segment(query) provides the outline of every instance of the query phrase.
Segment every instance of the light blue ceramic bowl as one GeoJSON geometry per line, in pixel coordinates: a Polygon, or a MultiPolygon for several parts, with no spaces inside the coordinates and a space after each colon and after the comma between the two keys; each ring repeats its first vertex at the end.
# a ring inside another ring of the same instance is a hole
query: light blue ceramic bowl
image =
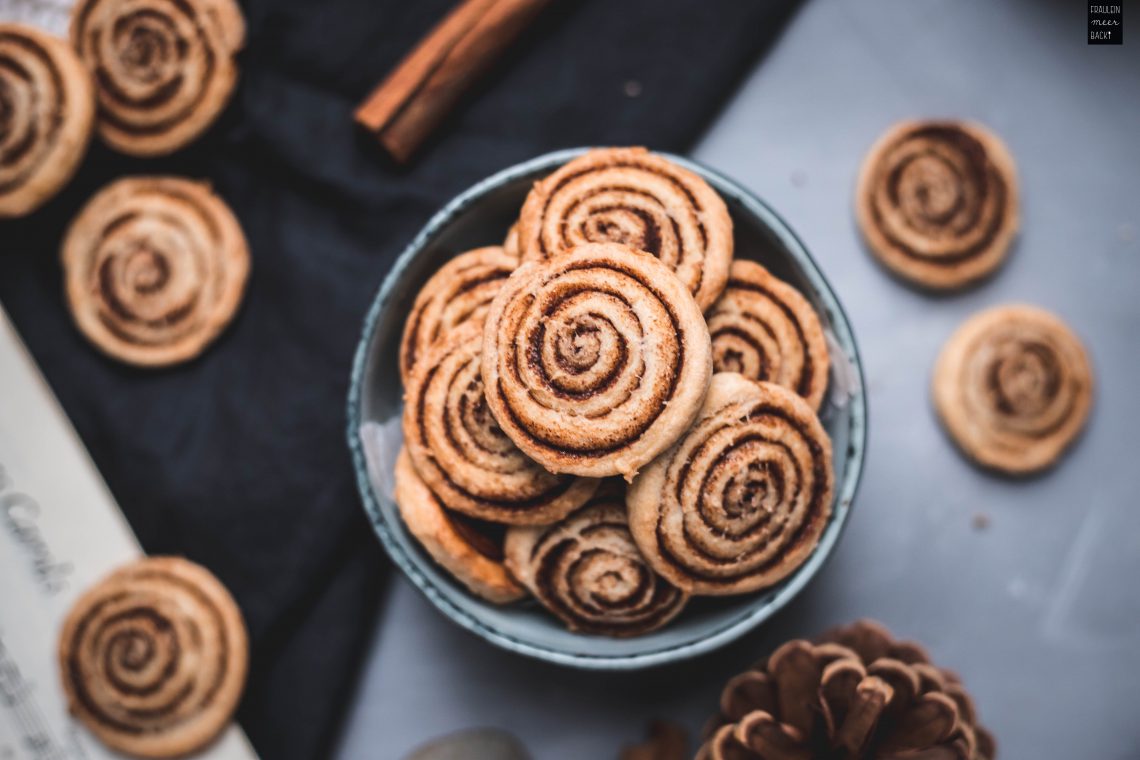
{"type": "Polygon", "coordinates": [[[733,217],[737,257],[757,259],[779,277],[797,286],[819,313],[830,343],[832,362],[829,393],[820,416],[833,441],[836,490],[833,516],[813,556],[787,580],[772,589],[745,596],[694,600],[678,618],[660,631],[632,639],[614,639],[570,633],[552,616],[532,603],[500,608],[471,595],[436,565],[403,526],[391,496],[393,464],[399,447],[402,394],[397,357],[404,322],[420,286],[451,256],[474,247],[500,243],[533,183],[583,151],[568,150],[548,154],[503,170],[462,193],[436,214],[403,252],[382,285],[366,317],[353,366],[349,395],[347,435],[364,507],[390,558],[441,612],[456,623],[504,649],[562,664],[592,669],[632,669],[668,663],[714,650],[761,624],[799,593],[827,559],[847,522],[862,468],[866,441],[866,406],[860,361],[851,327],[833,290],[798,238],[772,209],[733,181],[684,158],[667,157],[704,177],[724,198],[733,217]]]}

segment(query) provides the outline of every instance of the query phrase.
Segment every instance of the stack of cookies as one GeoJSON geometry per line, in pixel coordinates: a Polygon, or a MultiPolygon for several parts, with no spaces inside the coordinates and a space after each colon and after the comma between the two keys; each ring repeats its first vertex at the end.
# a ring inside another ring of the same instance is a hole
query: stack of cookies
{"type": "MultiPolygon", "coordinates": [[[[239,77],[235,57],[245,38],[244,18],[234,0],[78,0],[72,11],[69,42],[21,24],[0,23],[0,128],[0,219],[32,214],[59,192],[76,172],[95,133],[113,150],[135,157],[163,156],[186,147],[214,124],[231,97],[239,77]]],[[[62,254],[68,302],[77,326],[96,347],[116,359],[140,366],[166,366],[191,359],[203,351],[233,318],[243,296],[251,260],[242,230],[230,209],[206,184],[186,178],[141,176],[116,180],[94,196],[75,220],[64,241],[62,254]]]]}
{"type": "Polygon", "coordinates": [[[503,245],[462,252],[439,270],[419,292],[406,322],[399,366],[405,388],[404,447],[397,464],[395,497],[405,524],[434,559],[475,594],[498,604],[533,596],[574,631],[613,636],[635,636],[667,624],[693,595],[739,595],[772,586],[792,574],[811,554],[830,518],[833,487],[830,441],[816,414],[828,388],[829,356],[820,319],[803,296],[755,262],[734,258],[733,226],[725,203],[703,179],[660,156],[637,148],[590,150],[534,185],[503,245]]]}

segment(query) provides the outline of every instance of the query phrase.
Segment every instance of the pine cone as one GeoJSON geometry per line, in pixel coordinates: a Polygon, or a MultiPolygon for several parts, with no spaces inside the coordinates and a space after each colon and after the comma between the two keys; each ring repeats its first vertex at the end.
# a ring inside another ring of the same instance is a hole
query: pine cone
{"type": "Polygon", "coordinates": [[[996,754],[994,740],[977,722],[974,704],[956,675],[933,665],[924,649],[912,642],[896,641],[882,625],[865,620],[827,632],[816,644],[803,639],[786,642],[765,661],[730,680],[722,691],[720,715],[706,728],[706,739],[697,756],[698,760],[994,760],[996,754]]]}

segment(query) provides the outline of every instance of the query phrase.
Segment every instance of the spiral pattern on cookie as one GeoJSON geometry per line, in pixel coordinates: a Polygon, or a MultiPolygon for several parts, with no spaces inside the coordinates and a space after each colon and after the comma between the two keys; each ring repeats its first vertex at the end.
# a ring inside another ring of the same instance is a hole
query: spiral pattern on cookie
{"type": "Polygon", "coordinates": [[[77,324],[93,343],[110,355],[133,364],[154,366],[171,364],[197,356],[233,318],[243,294],[249,270],[249,252],[240,226],[227,206],[205,184],[175,177],[138,177],[116,181],[97,194],[74,220],[63,243],[63,260],[69,304],[77,324]]]}
{"type": "Polygon", "coordinates": [[[80,0],[72,11],[71,34],[73,45],[94,76],[99,108],[99,133],[112,148],[131,155],[148,156],[165,154],[181,148],[202,134],[215,120],[230,99],[239,74],[233,57],[244,43],[245,30],[243,17],[234,0],[80,0]]]}
{"type": "Polygon", "coordinates": [[[400,371],[405,387],[418,357],[437,341],[468,320],[482,320],[492,300],[505,280],[517,266],[517,257],[511,258],[501,247],[491,246],[469,251],[454,257],[436,272],[419,291],[405,325],[400,348],[400,371]]]}
{"type": "Polygon", "coordinates": [[[505,435],[488,409],[480,370],[482,354],[482,322],[474,319],[461,326],[422,357],[412,375],[405,398],[403,425],[406,446],[418,473],[446,507],[470,516],[502,523],[532,525],[555,522],[584,504],[596,490],[597,480],[550,473],[529,458],[505,435]]]}
{"type": "Polygon", "coordinates": [[[247,636],[239,611],[226,589],[205,569],[179,557],[156,557],[138,561],[113,573],[79,598],[65,620],[59,644],[61,673],[70,708],[108,747],[146,757],[165,757],[192,752],[213,739],[230,720],[244,685],[247,662],[247,636]]]}
{"type": "Polygon", "coordinates": [[[751,261],[735,260],[732,266],[728,287],[707,315],[713,350],[714,371],[739,373],[753,380],[774,382],[796,392],[818,411],[827,388],[829,367],[827,343],[818,317],[806,299],[790,285],[773,276],[761,265],[751,261]]]}
{"type": "Polygon", "coordinates": [[[1084,428],[1092,403],[1094,375],[1080,341],[1060,319],[1043,310],[1028,306],[1009,306],[990,309],[968,320],[950,339],[938,360],[934,381],[935,403],[943,423],[964,451],[983,465],[1015,474],[1035,472],[1052,464],[1084,428]]]}
{"type": "Polygon", "coordinates": [[[676,446],[653,463],[631,484],[627,500],[633,537],[651,565],[671,582],[690,593],[716,595],[748,592],[775,584],[796,570],[811,554],[830,518],[833,482],[830,440],[809,405],[795,393],[771,383],[757,383],[734,373],[714,374],[707,400],[695,424],[676,446]]]}
{"type": "Polygon", "coordinates": [[[864,163],[857,192],[856,211],[865,238],[875,255],[895,273],[924,287],[943,289],[959,287],[986,276],[1002,262],[1018,226],[1018,196],[1013,159],[997,137],[978,125],[956,122],[905,122],[892,128],[872,149],[864,163]]]}
{"type": "Polygon", "coordinates": [[[17,24],[0,23],[0,217],[16,217],[31,213],[56,193],[73,175],[88,146],[94,119],[94,97],[90,76],[68,44],[32,28],[17,24]]]}
{"type": "Polygon", "coordinates": [[[677,615],[687,602],[687,596],[654,573],[641,556],[629,533],[624,507],[619,495],[601,497],[560,523],[542,528],[510,528],[506,541],[506,561],[508,567],[543,605],[563,621],[570,630],[590,634],[625,637],[640,635],[659,628],[677,615]]]}
{"type": "Polygon", "coordinates": [[[732,222],[723,200],[701,177],[641,148],[595,149],[575,159],[535,184],[522,209],[519,224],[519,240],[523,260],[545,260],[580,244],[602,242],[618,243],[651,253],[669,267],[690,290],[703,310],[709,307],[720,294],[726,283],[733,250],[732,222]]]}
{"type": "Polygon", "coordinates": [[[484,333],[482,372],[489,408],[504,432],[522,451],[550,471],[596,477],[620,474],[630,477],[678,438],[693,419],[705,394],[711,372],[711,343],[701,311],[683,284],[661,262],[649,255],[617,244],[586,244],[545,262],[525,263],[509,278],[490,308],[484,333]]]}

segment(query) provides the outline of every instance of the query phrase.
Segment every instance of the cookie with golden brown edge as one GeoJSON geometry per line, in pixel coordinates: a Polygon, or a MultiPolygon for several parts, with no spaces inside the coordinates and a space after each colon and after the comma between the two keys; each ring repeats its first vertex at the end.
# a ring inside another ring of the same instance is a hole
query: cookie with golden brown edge
{"type": "Polygon", "coordinates": [[[901,121],[878,140],[865,159],[857,185],[855,203],[856,216],[864,238],[874,255],[895,274],[922,287],[940,290],[960,288],[992,273],[1004,260],[1019,225],[1018,187],[1014,162],[1008,150],[994,134],[978,124],[947,120],[901,121]]]}
{"type": "Polygon", "coordinates": [[[166,155],[189,144],[214,123],[232,96],[239,76],[235,56],[245,43],[245,21],[237,4],[232,0],[79,0],[73,7],[70,28],[71,42],[93,76],[98,104],[98,131],[104,142],[119,152],[142,157],[166,155]]]}
{"type": "Polygon", "coordinates": [[[395,465],[395,500],[405,526],[436,562],[476,595],[497,604],[506,604],[523,598],[527,593],[509,573],[503,563],[502,527],[471,519],[448,511],[417,473],[407,451],[402,449],[395,465]]]}
{"type": "Polygon", "coordinates": [[[34,28],[14,23],[0,23],[0,87],[0,217],[19,217],[33,212],[51,198],[70,180],[86,152],[93,129],[95,112],[94,89],[87,70],[68,44],[34,28]]]}
{"type": "Polygon", "coordinates": [[[472,320],[461,325],[418,360],[406,390],[403,420],[404,441],[410,457],[421,477],[446,507],[475,518],[510,524],[529,525],[553,523],[583,505],[596,491],[598,480],[548,472],[522,452],[502,430],[488,409],[481,373],[483,334],[481,320],[472,320]]]}
{"type": "Polygon", "coordinates": [[[568,163],[534,185],[523,206],[519,222],[519,241],[523,261],[543,261],[584,243],[617,243],[651,253],[675,273],[694,296],[702,310],[712,305],[725,286],[733,253],[733,232],[731,219],[723,200],[700,176],[642,148],[608,148],[592,150],[568,163]]]}
{"type": "Polygon", "coordinates": [[[1060,319],[1044,310],[1024,304],[990,309],[972,317],[950,338],[937,361],[933,382],[934,403],[944,426],[963,452],[981,465],[1012,474],[1029,474],[1050,467],[1083,429],[1092,405],[1094,381],[1090,362],[1079,339],[1060,319]]]}
{"type": "Polygon", "coordinates": [[[505,434],[527,455],[552,472],[598,477],[620,474],[630,478],[686,431],[701,405],[711,374],[711,348],[708,329],[699,307],[683,283],[663,263],[649,254],[608,242],[581,245],[546,261],[525,262],[507,281],[491,305],[484,330],[482,373],[488,406],[505,434]]]}
{"type": "Polygon", "coordinates": [[[193,359],[215,340],[234,317],[242,300],[250,268],[250,254],[241,227],[228,206],[204,183],[176,177],[133,177],[115,181],[94,195],[72,223],[63,241],[62,256],[67,301],[77,326],[95,346],[117,359],[140,366],[165,366],[193,359]]]}
{"type": "Polygon", "coordinates": [[[505,253],[513,258],[518,259],[521,254],[519,240],[518,222],[514,222],[510,227],[502,246],[505,253]]]}
{"type": "Polygon", "coordinates": [[[810,304],[795,288],[777,278],[756,262],[739,259],[733,262],[728,287],[708,313],[707,319],[712,340],[714,372],[737,372],[753,380],[773,382],[788,388],[805,398],[813,409],[818,410],[827,390],[829,371],[829,354],[826,340],[819,318],[810,304]]]}
{"type": "Polygon", "coordinates": [[[654,573],[645,562],[630,535],[622,497],[623,483],[604,485],[598,496],[583,508],[556,524],[542,527],[513,527],[508,531],[505,546],[507,567],[545,607],[561,619],[572,631],[618,637],[632,637],[656,630],[671,620],[683,609],[688,596],[654,573]]]}
{"type": "Polygon", "coordinates": [[[482,320],[491,301],[505,280],[517,266],[517,256],[513,257],[497,246],[490,246],[461,253],[442,266],[419,291],[405,325],[400,347],[400,371],[402,380],[406,386],[417,359],[437,341],[468,320],[482,320]]]}
{"type": "Polygon", "coordinates": [[[833,489],[831,442],[810,405],[792,391],[771,383],[757,383],[733,372],[713,375],[707,398],[691,430],[632,481],[627,496],[631,533],[650,565],[671,583],[694,595],[724,595],[750,592],[773,585],[797,570],[814,550],[831,516],[833,489]]]}
{"type": "Polygon", "coordinates": [[[80,596],[64,620],[57,651],[68,708],[109,748],[132,755],[157,758],[175,757],[195,752],[211,742],[229,723],[243,691],[249,658],[246,629],[233,598],[215,577],[199,565],[178,557],[155,557],[138,560],[112,573],[80,596]]]}

